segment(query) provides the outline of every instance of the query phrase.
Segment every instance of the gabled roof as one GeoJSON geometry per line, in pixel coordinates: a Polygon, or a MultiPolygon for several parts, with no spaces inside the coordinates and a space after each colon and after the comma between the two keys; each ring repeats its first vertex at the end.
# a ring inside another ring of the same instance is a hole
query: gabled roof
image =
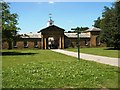
{"type": "Polygon", "coordinates": [[[57,30],[59,30],[57,29],[64,31],[66,31],[64,29],[59,27],[55,25],[50,25],[52,26],[49,26],[40,30],[39,32],[38,30],[38,33],[48,30],[54,30],[52,29],[57,30]]]}

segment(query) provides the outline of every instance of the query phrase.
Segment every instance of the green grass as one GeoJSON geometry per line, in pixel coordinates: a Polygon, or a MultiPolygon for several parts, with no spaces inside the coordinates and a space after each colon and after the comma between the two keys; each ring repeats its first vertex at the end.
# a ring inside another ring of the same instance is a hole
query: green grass
{"type": "MultiPolygon", "coordinates": [[[[118,52],[120,51],[116,50],[107,50],[107,48],[103,47],[99,47],[101,48],[80,48],[80,52],[88,54],[90,54],[102,56],[112,57],[116,58],[120,57],[120,55],[118,55],[119,53],[118,52]]],[[[67,48],[69,49],[65,49],[65,50],[77,52],[78,49],[76,48],[67,48]]]]}
{"type": "Polygon", "coordinates": [[[112,66],[101,64],[94,62],[83,60],[78,61],[77,58],[72,57],[57,53],[53,52],[49,50],[13,50],[7,51],[9,50],[5,50],[3,51],[2,64],[3,71],[2,72],[3,76],[3,80],[2,82],[3,88],[117,88],[118,86],[118,68],[112,66]]]}

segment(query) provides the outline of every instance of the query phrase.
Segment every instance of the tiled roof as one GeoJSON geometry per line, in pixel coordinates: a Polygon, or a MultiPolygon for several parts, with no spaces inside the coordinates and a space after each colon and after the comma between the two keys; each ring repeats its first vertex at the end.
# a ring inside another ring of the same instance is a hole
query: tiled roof
{"type": "Polygon", "coordinates": [[[24,38],[41,38],[41,33],[29,33],[25,34],[21,34],[21,37],[24,38]]]}
{"type": "MultiPolygon", "coordinates": [[[[77,33],[63,33],[69,38],[77,38],[77,33]]],[[[82,38],[90,38],[90,34],[88,33],[81,33],[80,36],[82,38]]]]}
{"type": "MultiPolygon", "coordinates": [[[[41,33],[29,33],[25,34],[21,34],[21,37],[24,38],[41,38],[41,33]]],[[[64,35],[65,35],[69,38],[77,38],[77,33],[64,33],[64,35]]],[[[80,36],[80,38],[90,38],[90,33],[81,33],[80,36]]]]}
{"type": "Polygon", "coordinates": [[[86,30],[87,31],[102,31],[100,30],[102,29],[93,27],[86,30]]]}

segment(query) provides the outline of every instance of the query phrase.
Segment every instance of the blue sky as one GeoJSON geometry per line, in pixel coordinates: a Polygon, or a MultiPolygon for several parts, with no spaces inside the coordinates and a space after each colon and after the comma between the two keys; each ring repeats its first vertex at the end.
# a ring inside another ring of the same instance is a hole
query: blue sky
{"type": "Polygon", "coordinates": [[[12,13],[17,13],[19,16],[19,27],[22,29],[18,32],[21,33],[27,33],[31,32],[35,33],[43,28],[45,28],[47,26],[47,22],[49,18],[49,13],[52,13],[52,19],[54,20],[54,24],[60,27],[65,29],[67,31],[71,30],[71,28],[80,27],[92,27],[93,24],[95,19],[96,19],[100,16],[101,16],[105,6],[111,7],[112,6],[112,2],[50,2],[52,3],[44,2],[11,2],[10,5],[10,9],[12,13]]]}

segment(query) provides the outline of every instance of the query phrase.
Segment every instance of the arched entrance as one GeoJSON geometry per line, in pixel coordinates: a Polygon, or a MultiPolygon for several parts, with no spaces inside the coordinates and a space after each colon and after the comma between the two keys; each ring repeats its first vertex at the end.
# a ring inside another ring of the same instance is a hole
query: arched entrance
{"type": "Polygon", "coordinates": [[[49,41],[45,43],[48,43],[48,47],[46,48],[51,49],[58,49],[59,47],[59,38],[55,37],[49,37],[48,40],[49,41]]]}
{"type": "Polygon", "coordinates": [[[48,27],[43,29],[37,33],[40,33],[41,32],[42,39],[41,40],[41,48],[44,49],[59,49],[57,48],[62,49],[64,48],[64,29],[61,28],[54,25],[52,25],[48,27]]]}

